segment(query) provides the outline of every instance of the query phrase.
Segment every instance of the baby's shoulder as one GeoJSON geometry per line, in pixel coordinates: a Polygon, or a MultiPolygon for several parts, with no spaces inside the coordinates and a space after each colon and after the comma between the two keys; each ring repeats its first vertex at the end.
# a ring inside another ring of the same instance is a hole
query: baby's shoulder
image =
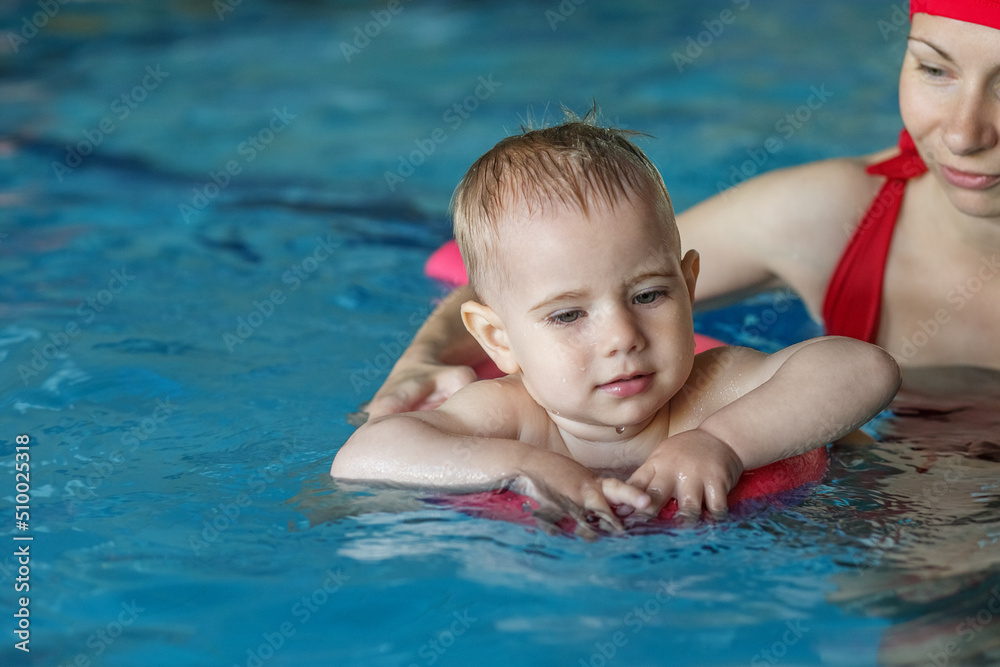
{"type": "Polygon", "coordinates": [[[700,353],[695,356],[692,370],[685,383],[670,402],[671,432],[695,427],[711,414],[739,398],[755,386],[757,371],[761,368],[768,355],[753,349],[739,346],[720,346],[700,353]]]}
{"type": "Polygon", "coordinates": [[[518,377],[512,376],[506,376],[498,378],[481,380],[468,384],[457,391],[446,403],[464,410],[488,410],[493,409],[509,413],[511,409],[522,405],[529,401],[533,402],[525,387],[518,377]]]}
{"type": "Polygon", "coordinates": [[[748,347],[729,345],[724,345],[708,349],[695,355],[692,370],[684,386],[703,389],[709,389],[718,384],[732,385],[732,378],[740,376],[757,366],[768,355],[748,347]]]}
{"type": "Polygon", "coordinates": [[[526,426],[530,426],[547,418],[545,412],[534,400],[524,386],[519,376],[506,376],[500,378],[476,381],[457,391],[440,409],[457,416],[468,426],[484,436],[498,437],[516,437],[526,426]]]}

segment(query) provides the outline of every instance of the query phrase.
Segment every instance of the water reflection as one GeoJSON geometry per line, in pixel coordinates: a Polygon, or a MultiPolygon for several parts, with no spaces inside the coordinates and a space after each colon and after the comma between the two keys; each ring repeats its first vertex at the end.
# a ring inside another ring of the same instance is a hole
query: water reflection
{"type": "Polygon", "coordinates": [[[905,375],[903,388],[893,406],[894,416],[883,424],[876,445],[838,452],[850,469],[853,483],[871,490],[877,506],[853,512],[839,527],[863,548],[848,572],[837,576],[831,600],[857,614],[888,619],[892,625],[885,630],[879,652],[880,665],[979,665],[1000,663],[1000,373],[981,369],[955,368],[911,371],[905,375]]]}

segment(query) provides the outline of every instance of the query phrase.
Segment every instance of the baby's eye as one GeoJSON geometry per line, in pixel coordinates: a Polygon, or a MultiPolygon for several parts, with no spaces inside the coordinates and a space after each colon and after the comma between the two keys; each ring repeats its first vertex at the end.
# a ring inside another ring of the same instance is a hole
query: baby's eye
{"type": "Polygon", "coordinates": [[[557,324],[569,324],[574,322],[585,315],[582,310],[568,310],[556,313],[550,316],[549,320],[557,324]]]}
{"type": "Polygon", "coordinates": [[[666,296],[665,290],[651,290],[649,291],[643,292],[635,296],[633,300],[635,304],[644,305],[654,303],[659,298],[666,296]]]}

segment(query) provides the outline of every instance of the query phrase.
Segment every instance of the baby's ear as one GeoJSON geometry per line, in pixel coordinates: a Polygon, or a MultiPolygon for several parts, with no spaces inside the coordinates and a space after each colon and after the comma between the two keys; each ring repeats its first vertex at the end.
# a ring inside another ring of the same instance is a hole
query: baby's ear
{"type": "Polygon", "coordinates": [[[682,270],[692,303],[694,302],[695,294],[695,288],[700,269],[700,256],[696,250],[689,250],[682,259],[682,270]]]}
{"type": "Polygon", "coordinates": [[[502,321],[497,313],[491,308],[475,301],[465,301],[461,307],[462,320],[466,328],[479,343],[501,371],[509,375],[519,371],[519,367],[510,348],[507,334],[502,321]]]}

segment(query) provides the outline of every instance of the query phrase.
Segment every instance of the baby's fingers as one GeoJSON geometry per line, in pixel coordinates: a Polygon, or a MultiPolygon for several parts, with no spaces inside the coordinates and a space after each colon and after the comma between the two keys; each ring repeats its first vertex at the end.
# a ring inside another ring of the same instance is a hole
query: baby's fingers
{"type": "Polygon", "coordinates": [[[642,465],[624,482],[627,484],[641,490],[647,489],[654,477],[655,473],[655,469],[649,465],[642,465]]]}
{"type": "Polygon", "coordinates": [[[613,505],[628,505],[638,510],[646,510],[653,501],[647,493],[638,488],[620,480],[612,478],[607,478],[602,480],[602,490],[607,502],[613,505]]]}
{"type": "Polygon", "coordinates": [[[716,483],[708,482],[705,486],[705,494],[704,499],[706,507],[715,519],[721,519],[725,518],[728,512],[727,495],[723,487],[716,483]]]}
{"type": "Polygon", "coordinates": [[[602,488],[594,486],[588,486],[583,490],[584,510],[597,518],[599,526],[604,530],[619,531],[623,530],[623,525],[621,521],[612,511],[606,498],[602,488]]]}
{"type": "Polygon", "coordinates": [[[673,487],[667,481],[665,489],[665,480],[657,480],[654,467],[645,465],[637,469],[624,483],[643,492],[650,498],[649,504],[642,508],[636,506],[637,510],[648,516],[656,516],[669,499],[673,487]]]}
{"type": "Polygon", "coordinates": [[[688,479],[684,479],[678,484],[676,496],[678,504],[678,515],[683,518],[690,520],[697,520],[701,515],[704,497],[704,487],[700,484],[688,479]]]}

